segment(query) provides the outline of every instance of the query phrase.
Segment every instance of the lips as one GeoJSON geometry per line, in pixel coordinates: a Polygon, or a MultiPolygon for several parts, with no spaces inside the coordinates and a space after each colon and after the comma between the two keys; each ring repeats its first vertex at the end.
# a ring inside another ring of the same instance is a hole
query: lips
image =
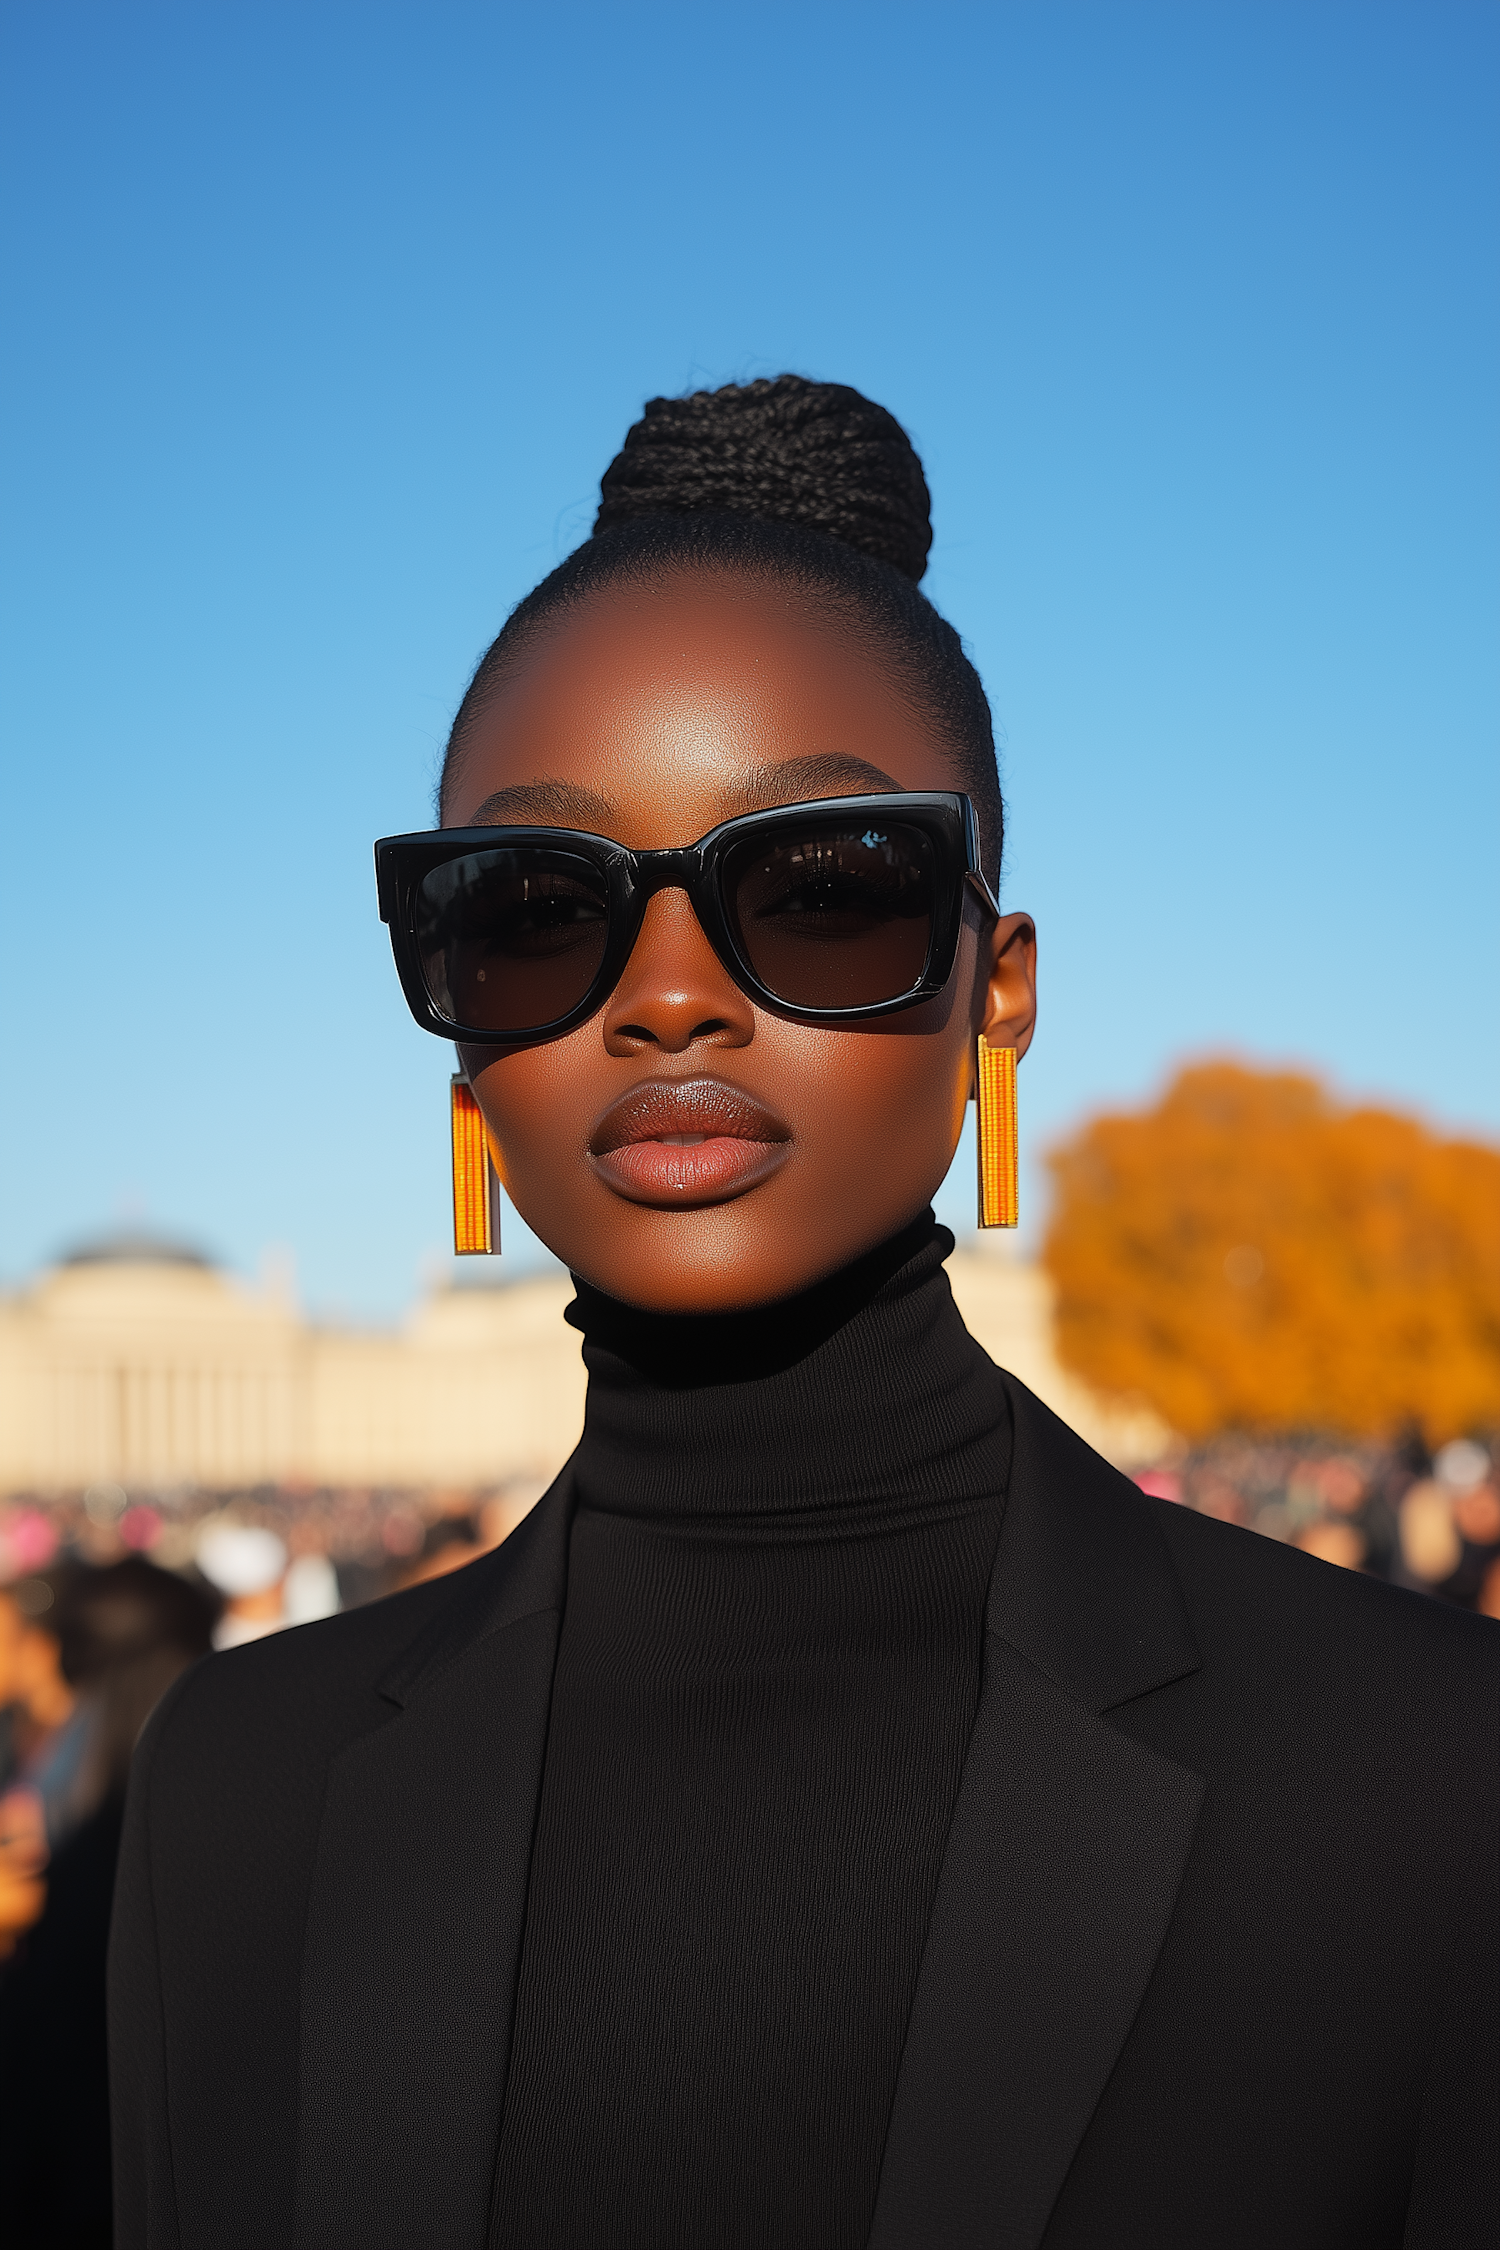
{"type": "Polygon", "coordinates": [[[686,1208],[724,1201],[758,1184],[785,1161],[791,1142],[790,1128],[741,1089],[718,1079],[702,1077],[684,1081],[652,1080],[637,1085],[602,1117],[588,1145],[597,1169],[610,1186],[629,1200],[665,1207],[686,1208]]]}

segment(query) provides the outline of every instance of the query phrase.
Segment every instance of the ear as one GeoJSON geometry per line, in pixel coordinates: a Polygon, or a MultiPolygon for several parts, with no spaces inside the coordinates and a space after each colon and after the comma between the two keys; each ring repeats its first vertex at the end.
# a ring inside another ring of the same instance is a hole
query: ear
{"type": "Polygon", "coordinates": [[[1002,916],[988,933],[988,972],[976,990],[975,1033],[982,1033],[991,1045],[1015,1048],[1018,1059],[1026,1054],[1035,1029],[1037,933],[1032,918],[1023,911],[1002,916]]]}

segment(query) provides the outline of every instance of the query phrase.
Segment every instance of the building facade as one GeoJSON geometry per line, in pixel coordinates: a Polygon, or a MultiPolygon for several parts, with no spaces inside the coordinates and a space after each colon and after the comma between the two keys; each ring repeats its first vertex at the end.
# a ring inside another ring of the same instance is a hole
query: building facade
{"type": "MultiPolygon", "coordinates": [[[[573,1291],[565,1277],[533,1277],[500,1286],[442,1288],[422,1299],[400,1329],[367,1331],[310,1324],[285,1291],[247,1286],[186,1247],[132,1236],[90,1246],[0,1302],[0,1493],[64,1493],[106,1481],[132,1492],[186,1487],[223,1491],[265,1485],[479,1486],[553,1475],[573,1446],[581,1426],[585,1383],[579,1336],[562,1318],[573,1291]]],[[[947,1267],[961,1311],[979,1341],[1104,1453],[1127,1467],[1159,1456],[1169,1435],[1153,1416],[1105,1404],[1059,1367],[1052,1345],[1050,1284],[1041,1269],[985,1247],[957,1251],[947,1267]]]]}

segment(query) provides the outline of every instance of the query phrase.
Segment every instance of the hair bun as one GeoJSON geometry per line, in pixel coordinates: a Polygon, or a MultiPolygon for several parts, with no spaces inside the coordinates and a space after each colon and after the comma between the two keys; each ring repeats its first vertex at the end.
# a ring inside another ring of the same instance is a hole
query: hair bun
{"type": "Polygon", "coordinates": [[[780,522],[828,535],[920,582],[931,543],[930,496],[918,455],[891,413],[848,386],[785,375],[674,399],[652,399],[603,477],[595,533],[645,515],[719,512],[780,522]]]}

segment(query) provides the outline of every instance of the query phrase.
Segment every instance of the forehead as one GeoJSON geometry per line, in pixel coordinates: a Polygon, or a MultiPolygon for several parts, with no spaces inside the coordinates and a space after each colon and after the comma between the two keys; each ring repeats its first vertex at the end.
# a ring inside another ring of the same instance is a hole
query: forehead
{"type": "Polygon", "coordinates": [[[942,745],[879,652],[830,612],[792,590],[718,576],[610,589],[550,621],[522,655],[468,731],[444,811],[447,823],[538,820],[597,827],[641,848],[692,840],[720,819],[762,805],[883,788],[952,788],[954,776],[942,745]]]}

